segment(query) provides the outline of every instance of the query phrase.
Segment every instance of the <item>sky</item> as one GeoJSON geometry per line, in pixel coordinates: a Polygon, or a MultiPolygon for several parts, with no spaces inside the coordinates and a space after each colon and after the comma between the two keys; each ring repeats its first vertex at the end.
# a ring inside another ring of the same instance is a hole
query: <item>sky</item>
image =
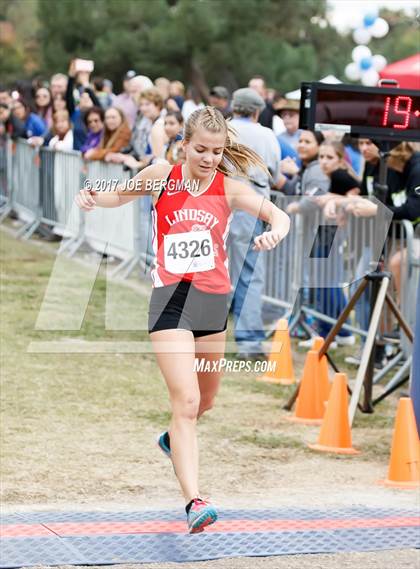
{"type": "Polygon", "coordinates": [[[392,10],[396,10],[403,9],[409,13],[418,15],[420,11],[420,0],[369,0],[368,2],[365,0],[327,0],[330,7],[330,14],[329,21],[340,31],[347,31],[355,25],[357,18],[369,11],[369,8],[374,7],[380,8],[385,7],[392,10]]]}

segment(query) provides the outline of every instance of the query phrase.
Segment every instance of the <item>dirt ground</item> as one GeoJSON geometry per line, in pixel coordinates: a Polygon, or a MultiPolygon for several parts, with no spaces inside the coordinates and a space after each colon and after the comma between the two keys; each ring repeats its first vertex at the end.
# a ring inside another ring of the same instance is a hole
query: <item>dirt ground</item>
{"type": "MultiPolygon", "coordinates": [[[[420,552],[416,550],[391,551],[354,553],[344,553],[337,555],[300,555],[265,558],[232,558],[207,562],[179,564],[178,563],[160,564],[158,568],[156,564],[130,565],[119,565],[117,569],[167,569],[339,569],[388,569],[418,569],[420,565],[420,552]]],[[[60,569],[69,569],[69,566],[61,566],[60,569]]],[[[102,569],[92,566],[88,569],[102,569]]]]}
{"type": "MultiPolygon", "coordinates": [[[[74,354],[65,350],[75,339],[120,341],[138,339],[140,334],[103,331],[104,278],[99,279],[91,296],[90,307],[80,332],[38,332],[34,326],[54,262],[56,245],[18,242],[4,229],[1,233],[2,257],[1,325],[3,341],[1,358],[2,380],[2,513],[41,510],[135,510],[183,507],[169,461],[156,450],[155,436],[166,427],[170,414],[166,391],[152,355],[136,354],[74,354]],[[27,353],[30,342],[63,341],[63,354],[27,353]]],[[[289,507],[294,506],[326,507],[358,505],[420,508],[420,494],[388,489],[375,483],[386,475],[395,409],[397,398],[390,398],[378,407],[373,415],[358,415],[353,430],[353,443],[362,453],[353,457],[318,454],[308,450],[306,443],[316,441],[319,428],[292,424],[282,406],[290,395],[291,389],[256,382],[253,373],[230,374],[224,378],[216,407],[200,422],[199,429],[202,493],[223,508],[289,507]]],[[[396,569],[420,566],[417,551],[374,552],[224,560],[184,564],[161,564],[158,569],[295,569],[341,569],[358,567],[396,569]]],[[[130,310],[130,302],[138,303],[141,290],[132,279],[130,286],[112,283],[130,310]]],[[[297,377],[303,369],[304,353],[294,350],[297,377]]],[[[80,271],[83,266],[71,260],[68,270],[80,271]]],[[[343,350],[337,361],[341,366],[347,351],[343,350]]],[[[142,569],[157,569],[157,564],[142,565],[142,569]]],[[[131,569],[135,566],[121,565],[121,569],[131,569]]]]}

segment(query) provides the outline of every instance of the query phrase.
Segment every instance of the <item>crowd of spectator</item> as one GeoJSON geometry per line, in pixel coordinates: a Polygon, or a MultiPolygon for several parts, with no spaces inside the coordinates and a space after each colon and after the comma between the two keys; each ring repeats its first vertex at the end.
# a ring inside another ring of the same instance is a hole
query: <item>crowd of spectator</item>
{"type": "MultiPolygon", "coordinates": [[[[322,133],[299,130],[299,101],[290,99],[274,89],[268,88],[262,75],[251,77],[247,86],[232,93],[223,85],[212,86],[205,97],[193,86],[186,87],[181,81],[158,77],[154,81],[129,69],[122,79],[122,93],[115,95],[111,80],[92,76],[89,71],[77,69],[76,63],[72,60],[67,74],[57,73],[48,81],[18,82],[11,88],[0,86],[0,135],[26,139],[33,146],[47,146],[57,151],[80,150],[85,160],[98,160],[121,164],[134,172],[162,160],[174,165],[184,160],[182,141],[183,127],[191,113],[207,104],[217,108],[235,129],[238,139],[258,152],[268,166],[269,176],[256,172],[250,173],[250,183],[258,193],[269,196],[270,188],[288,195],[299,195],[306,198],[288,205],[289,215],[310,213],[314,208],[322,209],[328,218],[337,218],[347,212],[357,216],[376,215],[372,204],[362,197],[377,196],[391,209],[396,219],[407,219],[415,225],[420,221],[420,154],[415,144],[405,143],[393,149],[388,160],[388,192],[385,198],[376,192],[379,170],[380,144],[368,139],[353,140],[339,137],[333,132],[322,133]]],[[[243,340],[244,354],[261,348],[262,308],[258,298],[262,295],[263,269],[254,253],[248,250],[248,239],[254,231],[246,227],[249,221],[242,215],[233,220],[232,229],[237,237],[234,246],[239,247],[242,238],[243,265],[250,274],[260,274],[260,287],[253,296],[245,326],[237,312],[238,330],[237,341],[243,340]]],[[[336,308],[328,314],[335,319],[347,302],[341,289],[329,289],[316,299],[319,310],[323,303],[336,308]],[[335,302],[326,302],[325,295],[333,296],[335,302]]],[[[241,306],[251,277],[239,272],[232,279],[238,281],[236,307],[241,306]]],[[[355,340],[351,334],[343,332],[337,338],[338,343],[351,344],[355,340]]],[[[390,261],[398,290],[400,285],[397,258],[390,261]]],[[[318,330],[325,336],[331,327],[320,321],[318,330]]],[[[366,327],[364,319],[360,317],[360,327],[366,327]]]]}
{"type": "MultiPolygon", "coordinates": [[[[129,69],[122,79],[122,92],[117,95],[113,91],[112,82],[105,78],[92,76],[91,72],[77,69],[77,60],[72,60],[67,74],[59,73],[53,75],[49,80],[19,81],[10,88],[0,85],[0,133],[6,133],[13,138],[24,138],[34,146],[51,146],[58,150],[76,150],[81,152],[86,159],[107,161],[126,164],[128,168],[139,169],[155,161],[169,158],[171,162],[183,159],[179,143],[183,124],[194,110],[201,108],[208,104],[220,110],[225,118],[232,119],[232,98],[228,88],[222,85],[216,85],[210,88],[205,98],[194,85],[186,87],[181,81],[158,77],[154,81],[129,69]],[[166,114],[172,117],[165,126],[166,114]],[[63,123],[70,124],[70,128],[65,127],[63,123]]],[[[267,88],[263,77],[257,76],[250,79],[249,86],[264,99],[265,106],[259,119],[260,124],[273,130],[277,137],[284,156],[291,156],[298,159],[295,149],[297,139],[298,101],[288,101],[276,91],[267,88]],[[288,126],[289,115],[296,126],[288,126]]]]}

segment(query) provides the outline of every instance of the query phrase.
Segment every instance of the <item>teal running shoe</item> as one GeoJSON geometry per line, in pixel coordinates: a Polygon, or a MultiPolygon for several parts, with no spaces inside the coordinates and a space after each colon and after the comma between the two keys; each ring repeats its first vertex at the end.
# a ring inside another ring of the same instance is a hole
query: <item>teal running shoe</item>
{"type": "Polygon", "coordinates": [[[187,516],[188,526],[190,534],[200,533],[204,531],[204,528],[216,522],[218,518],[217,510],[209,503],[199,498],[197,498],[192,501],[187,516]]]}
{"type": "Polygon", "coordinates": [[[157,444],[160,450],[169,458],[171,458],[170,439],[169,434],[166,430],[158,436],[157,440],[157,444]]]}

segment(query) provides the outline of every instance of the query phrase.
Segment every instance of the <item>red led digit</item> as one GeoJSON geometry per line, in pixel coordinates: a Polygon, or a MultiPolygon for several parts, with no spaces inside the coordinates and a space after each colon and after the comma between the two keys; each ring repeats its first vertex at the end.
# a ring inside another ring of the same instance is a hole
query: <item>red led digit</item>
{"type": "Polygon", "coordinates": [[[387,97],[386,98],[385,107],[383,119],[382,126],[387,126],[388,119],[390,106],[391,97],[389,96],[387,97]]]}
{"type": "Polygon", "coordinates": [[[395,100],[394,107],[394,111],[396,114],[405,115],[405,120],[403,124],[394,124],[392,128],[405,129],[409,126],[410,114],[412,105],[412,101],[411,97],[405,96],[398,96],[395,100]],[[400,102],[405,100],[406,104],[406,109],[400,109],[400,102]]]}

